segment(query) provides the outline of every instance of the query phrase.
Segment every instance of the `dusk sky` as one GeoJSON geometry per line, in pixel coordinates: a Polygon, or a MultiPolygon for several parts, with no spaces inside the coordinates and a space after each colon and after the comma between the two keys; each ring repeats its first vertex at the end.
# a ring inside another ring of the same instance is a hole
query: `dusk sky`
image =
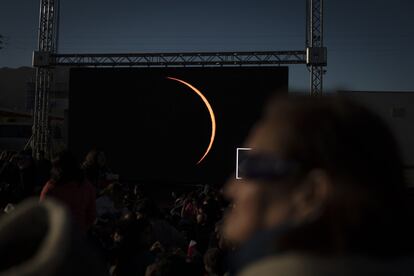
{"type": "MultiPolygon", "coordinates": [[[[59,45],[59,53],[171,52],[190,51],[249,51],[272,50],[305,50],[305,0],[278,1],[274,0],[242,1],[230,0],[188,1],[180,0],[172,1],[154,0],[150,1],[128,0],[61,0],[61,15],[59,45]]],[[[325,44],[328,48],[328,65],[325,77],[325,89],[339,88],[353,90],[401,90],[414,91],[414,56],[412,52],[414,48],[414,2],[410,0],[396,0],[392,1],[376,0],[349,0],[345,1],[325,1],[325,44]]],[[[11,67],[30,66],[32,51],[36,48],[37,40],[39,1],[29,0],[1,0],[0,9],[0,33],[5,37],[6,43],[5,48],[0,51],[0,67],[11,67]]],[[[290,89],[308,89],[309,75],[304,65],[292,65],[290,69],[290,89]]]]}

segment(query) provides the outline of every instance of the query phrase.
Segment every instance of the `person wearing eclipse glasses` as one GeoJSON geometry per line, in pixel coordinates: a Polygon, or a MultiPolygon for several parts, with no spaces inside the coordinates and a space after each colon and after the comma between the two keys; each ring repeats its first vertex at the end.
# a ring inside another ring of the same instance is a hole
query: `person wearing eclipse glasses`
{"type": "Polygon", "coordinates": [[[302,275],[414,275],[414,240],[413,221],[408,203],[402,163],[397,143],[389,129],[379,117],[360,105],[336,96],[314,97],[297,96],[274,99],[249,135],[245,146],[252,149],[246,152],[238,168],[239,179],[228,180],[223,193],[232,203],[226,215],[223,230],[224,236],[238,248],[231,258],[231,275],[252,276],[281,275],[285,276],[302,275]]]}

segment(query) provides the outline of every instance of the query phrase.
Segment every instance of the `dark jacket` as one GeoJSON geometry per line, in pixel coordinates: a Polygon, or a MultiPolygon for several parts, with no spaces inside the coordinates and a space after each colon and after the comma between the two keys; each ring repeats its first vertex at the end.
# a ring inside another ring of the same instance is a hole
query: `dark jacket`
{"type": "Polygon", "coordinates": [[[315,257],[291,253],[274,256],[271,256],[250,264],[237,274],[239,276],[271,276],[275,275],[290,276],[377,276],[403,276],[414,275],[414,257],[399,258],[394,260],[383,260],[352,256],[337,258],[329,258],[315,257]]]}

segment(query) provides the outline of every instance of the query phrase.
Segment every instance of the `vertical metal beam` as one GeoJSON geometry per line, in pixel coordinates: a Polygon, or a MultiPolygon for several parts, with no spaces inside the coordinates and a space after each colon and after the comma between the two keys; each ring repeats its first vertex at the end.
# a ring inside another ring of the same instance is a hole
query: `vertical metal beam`
{"type": "Polygon", "coordinates": [[[323,44],[323,0],[307,0],[307,27],[306,40],[308,56],[308,65],[310,73],[310,93],[315,96],[322,95],[323,91],[323,82],[324,66],[326,66],[326,49],[323,44]]]}
{"type": "MultiPolygon", "coordinates": [[[[47,59],[40,62],[34,60],[34,66],[36,66],[36,79],[35,102],[33,117],[33,133],[32,146],[34,157],[39,158],[41,151],[48,155],[50,143],[49,126],[49,98],[53,77],[53,73],[52,69],[49,65],[49,60],[47,59]]],[[[37,56],[44,57],[48,57],[56,53],[57,38],[58,6],[58,0],[40,0],[39,24],[38,39],[38,50],[33,57],[37,56]]]]}
{"type": "Polygon", "coordinates": [[[321,96],[323,93],[323,81],[324,67],[320,66],[310,66],[310,76],[311,86],[311,90],[310,92],[312,96],[321,96]]]}

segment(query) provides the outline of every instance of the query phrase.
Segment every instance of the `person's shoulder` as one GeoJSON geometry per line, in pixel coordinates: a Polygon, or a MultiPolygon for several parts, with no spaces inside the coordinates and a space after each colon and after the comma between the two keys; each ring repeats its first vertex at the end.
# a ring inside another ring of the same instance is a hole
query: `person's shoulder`
{"type": "Polygon", "coordinates": [[[91,188],[93,187],[93,184],[87,179],[83,179],[82,182],[81,182],[84,187],[91,188]]]}
{"type": "Polygon", "coordinates": [[[48,180],[44,186],[45,189],[51,190],[56,188],[56,186],[57,186],[55,181],[53,180],[48,180]]]}
{"type": "Polygon", "coordinates": [[[238,276],[253,276],[260,275],[267,276],[274,275],[297,276],[295,275],[310,276],[317,275],[321,276],[336,275],[340,276],[351,275],[375,275],[379,276],[386,275],[414,275],[414,269],[412,265],[414,258],[413,256],[390,260],[378,260],[366,257],[352,256],[333,258],[335,257],[320,257],[309,255],[305,255],[292,253],[272,256],[260,260],[249,265],[238,274],[238,276]]]}
{"type": "MultiPolygon", "coordinates": [[[[277,275],[294,276],[298,275],[307,276],[316,275],[323,276],[328,275],[320,271],[328,268],[322,264],[325,262],[320,259],[309,256],[300,255],[292,254],[281,254],[279,255],[269,256],[265,258],[259,260],[252,263],[240,271],[241,272],[236,275],[241,276],[254,276],[258,275],[265,276],[277,275]]],[[[345,275],[338,271],[338,272],[333,275],[345,275]]]]}
{"type": "Polygon", "coordinates": [[[95,188],[94,186],[89,180],[85,179],[84,178],[82,185],[83,183],[82,187],[87,190],[93,192],[95,192],[95,188]]]}
{"type": "Polygon", "coordinates": [[[56,189],[56,185],[55,181],[51,180],[50,180],[46,182],[46,183],[43,187],[41,193],[41,200],[46,196],[52,194],[56,189]]]}

